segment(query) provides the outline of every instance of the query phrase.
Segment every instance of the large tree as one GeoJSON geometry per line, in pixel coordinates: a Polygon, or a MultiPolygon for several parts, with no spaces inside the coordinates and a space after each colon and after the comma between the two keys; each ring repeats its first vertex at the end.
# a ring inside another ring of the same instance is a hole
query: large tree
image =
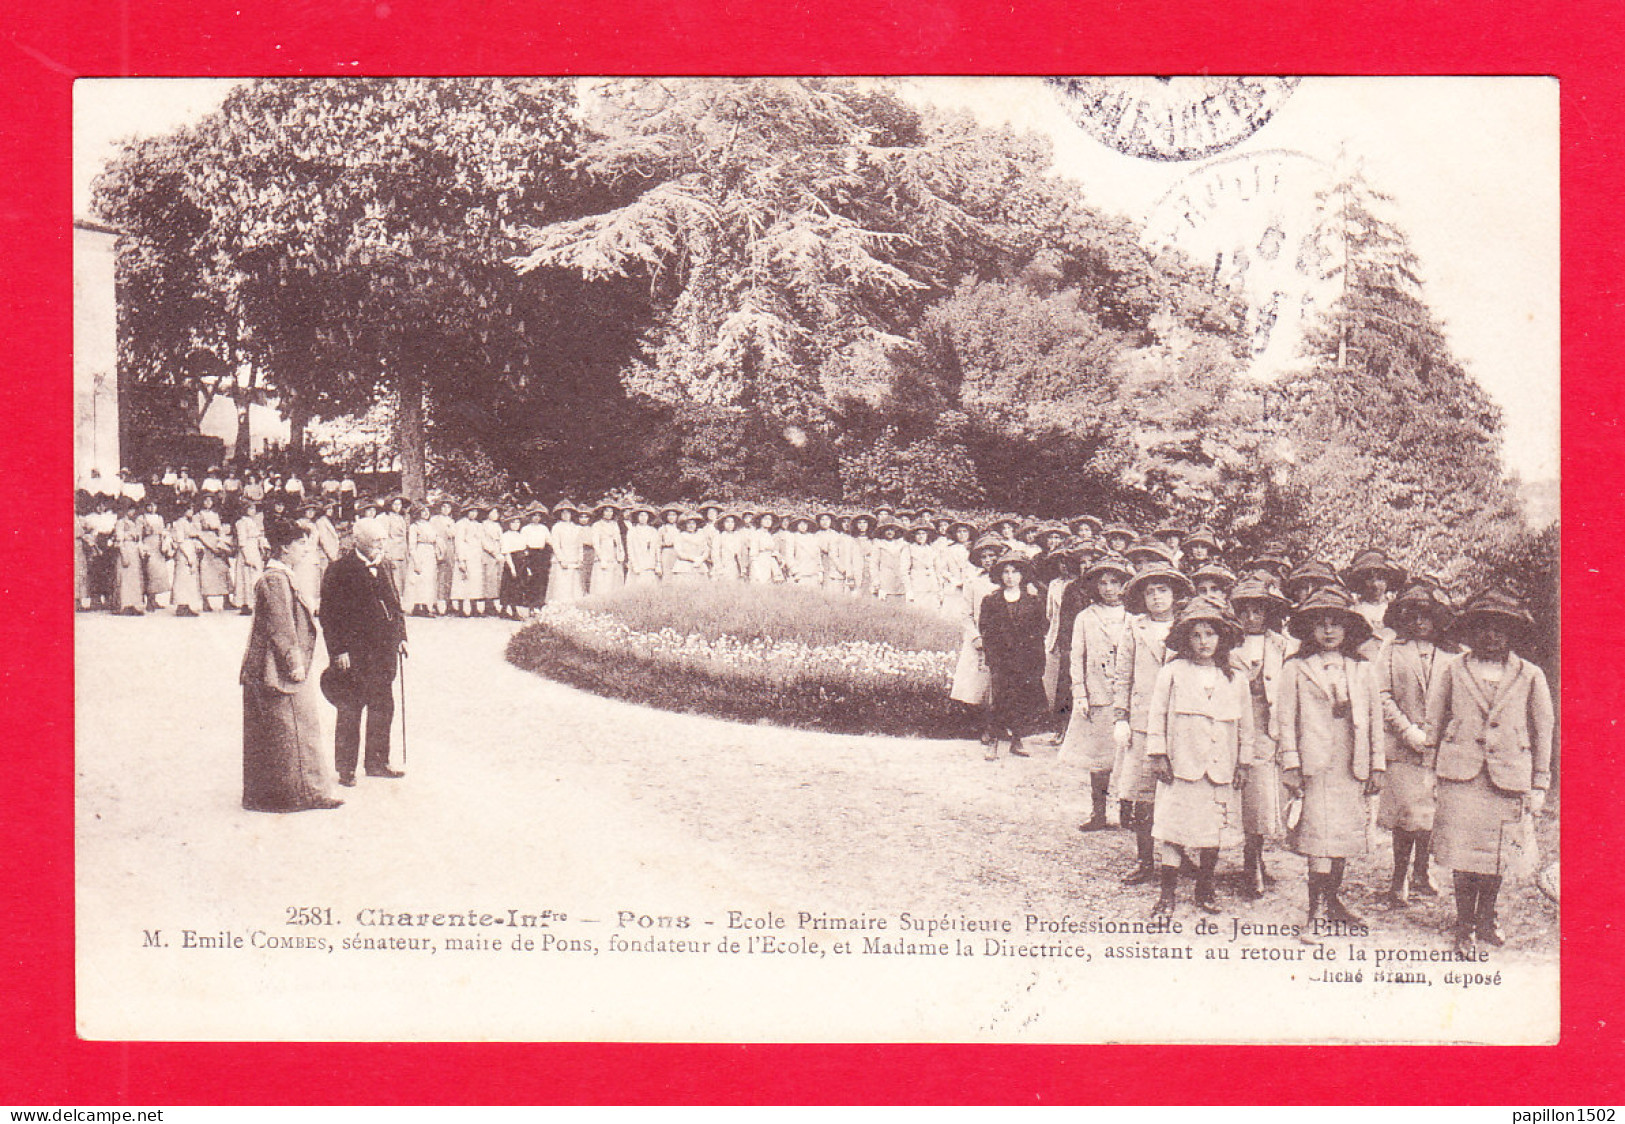
{"type": "MultiPolygon", "coordinates": [[[[220,110],[181,133],[132,145],[98,185],[98,209],[125,232],[133,256],[173,244],[177,209],[190,221],[185,257],[168,252],[160,266],[180,261],[208,307],[228,309],[216,346],[223,368],[259,372],[291,419],[296,437],[308,417],[357,411],[385,393],[395,395],[405,491],[423,495],[427,397],[478,400],[504,384],[522,387],[549,374],[537,364],[556,328],[545,279],[519,280],[503,261],[520,248],[510,232],[515,217],[553,214],[570,205],[569,162],[574,158],[574,97],[571,85],[546,79],[262,79],[232,92],[220,110]]],[[[131,302],[132,316],[151,311],[142,291],[131,302]]]]}
{"type": "Polygon", "coordinates": [[[1305,369],[1283,377],[1267,389],[1267,408],[1281,436],[1285,455],[1278,476],[1301,524],[1303,545],[1326,557],[1341,557],[1368,545],[1386,548],[1425,570],[1464,570],[1506,550],[1522,531],[1521,507],[1501,461],[1501,412],[1450,349],[1442,327],[1426,303],[1418,263],[1405,234],[1390,217],[1392,202],[1351,168],[1322,194],[1322,233],[1330,259],[1339,262],[1343,291],[1325,316],[1308,332],[1305,369]]]}

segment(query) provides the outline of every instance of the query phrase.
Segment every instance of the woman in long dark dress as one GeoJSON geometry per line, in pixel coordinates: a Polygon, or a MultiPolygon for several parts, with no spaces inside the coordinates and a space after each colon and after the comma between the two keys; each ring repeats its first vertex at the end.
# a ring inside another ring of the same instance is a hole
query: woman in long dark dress
{"type": "Polygon", "coordinates": [[[317,632],[314,612],[294,583],[293,569],[305,552],[316,548],[310,529],[288,518],[268,519],[264,533],[272,555],[256,585],[252,629],[239,676],[243,691],[243,807],[252,811],[279,812],[336,808],[344,802],[331,795],[333,776],[322,753],[315,678],[311,673],[317,632]]]}
{"type": "Polygon", "coordinates": [[[989,670],[991,694],[983,740],[987,760],[997,759],[999,741],[1008,737],[1012,756],[1028,756],[1021,739],[1037,731],[1045,721],[1048,704],[1042,685],[1046,615],[1044,598],[1028,585],[1032,565],[1028,559],[1010,553],[994,563],[993,575],[1000,586],[982,600],[978,620],[983,654],[989,670]]]}

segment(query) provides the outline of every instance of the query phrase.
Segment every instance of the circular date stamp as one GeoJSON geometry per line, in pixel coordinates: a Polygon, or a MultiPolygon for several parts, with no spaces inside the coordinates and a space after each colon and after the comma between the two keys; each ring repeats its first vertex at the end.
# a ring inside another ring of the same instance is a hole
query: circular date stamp
{"type": "Polygon", "coordinates": [[[1245,303],[1251,374],[1256,378],[1268,378],[1294,363],[1309,325],[1333,304],[1341,290],[1343,248],[1329,228],[1323,196],[1334,180],[1331,166],[1304,154],[1282,149],[1226,156],[1197,167],[1172,186],[1150,211],[1142,237],[1152,251],[1176,250],[1200,268],[1216,291],[1229,291],[1245,303]]]}
{"type": "Polygon", "coordinates": [[[1293,92],[1300,79],[1287,76],[1169,76],[1099,76],[1095,77],[1053,77],[1046,79],[1075,123],[1099,141],[1127,155],[1158,161],[1185,161],[1203,159],[1228,150],[1263,127],[1293,92]]]}

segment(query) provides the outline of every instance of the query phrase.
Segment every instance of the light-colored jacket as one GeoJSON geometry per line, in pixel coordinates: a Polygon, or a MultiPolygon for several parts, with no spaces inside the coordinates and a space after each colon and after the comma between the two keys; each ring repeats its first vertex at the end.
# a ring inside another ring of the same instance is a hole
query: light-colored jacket
{"type": "MultiPolygon", "coordinates": [[[[1321,775],[1330,770],[1337,755],[1337,724],[1346,720],[1334,714],[1334,688],[1311,658],[1292,658],[1284,662],[1282,683],[1277,700],[1275,723],[1278,734],[1281,768],[1298,769],[1305,778],[1321,775]]],[[[1362,781],[1387,768],[1380,732],[1382,719],[1380,701],[1368,661],[1343,657],[1348,687],[1349,718],[1354,726],[1352,774],[1362,781]]]]}
{"type": "Polygon", "coordinates": [[[1173,622],[1154,622],[1147,615],[1131,614],[1117,651],[1113,675],[1113,705],[1116,710],[1126,713],[1132,729],[1140,733],[1149,733],[1150,703],[1157,675],[1168,657],[1165,640],[1173,622]]]}
{"type": "Polygon", "coordinates": [[[1074,621],[1070,648],[1070,675],[1074,704],[1086,707],[1113,706],[1117,654],[1128,626],[1129,614],[1120,606],[1113,608],[1100,604],[1088,605],[1078,613],[1074,621]]]}
{"type": "Polygon", "coordinates": [[[1174,658],[1160,668],[1152,693],[1147,741],[1147,758],[1168,757],[1175,778],[1184,781],[1207,779],[1218,786],[1233,784],[1238,765],[1250,765],[1253,755],[1254,729],[1248,677],[1231,669],[1228,677],[1220,671],[1217,688],[1210,697],[1201,686],[1200,668],[1186,659],[1174,658]]]}
{"type": "Polygon", "coordinates": [[[1436,670],[1427,701],[1427,730],[1430,743],[1437,746],[1432,762],[1440,779],[1454,781],[1471,780],[1484,768],[1495,786],[1507,792],[1522,793],[1550,787],[1552,750],[1555,719],[1549,687],[1541,668],[1515,655],[1509,655],[1503,678],[1492,692],[1471,673],[1467,655],[1451,657],[1444,667],[1436,670]]]}
{"type": "Polygon", "coordinates": [[[1391,640],[1382,646],[1373,665],[1383,716],[1384,751],[1388,761],[1418,756],[1404,741],[1404,734],[1412,728],[1425,729],[1427,696],[1432,677],[1442,669],[1449,656],[1427,641],[1391,640]]]}

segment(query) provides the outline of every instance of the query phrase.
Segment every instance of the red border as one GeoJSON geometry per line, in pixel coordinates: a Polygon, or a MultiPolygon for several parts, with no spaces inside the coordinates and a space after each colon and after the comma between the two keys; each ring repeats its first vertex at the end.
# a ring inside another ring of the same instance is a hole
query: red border
{"type": "Polygon", "coordinates": [[[1610,542],[1620,530],[1617,462],[1621,388],[1610,365],[1620,319],[1621,47],[1614,0],[1529,3],[1513,19],[1459,0],[1230,4],[1143,0],[1131,9],[1040,0],[1017,9],[991,0],[842,0],[816,9],[804,0],[637,0],[563,7],[499,0],[390,0],[386,2],[165,0],[136,6],[28,4],[9,14],[0,112],[10,369],[0,381],[7,561],[0,621],[4,867],[0,901],[0,1103],[21,1104],[752,1102],[1508,1103],[1590,1105],[1625,1102],[1621,969],[1625,832],[1612,717],[1621,713],[1622,685],[1602,647],[1622,622],[1610,542]],[[1568,900],[1564,912],[1563,1042],[1553,1049],[1122,1047],[106,1044],[77,1041],[73,1032],[72,666],[68,544],[70,321],[70,95],[73,76],[407,73],[1179,73],[1209,70],[1224,73],[1551,73],[1563,79],[1565,588],[1568,900]]]}

